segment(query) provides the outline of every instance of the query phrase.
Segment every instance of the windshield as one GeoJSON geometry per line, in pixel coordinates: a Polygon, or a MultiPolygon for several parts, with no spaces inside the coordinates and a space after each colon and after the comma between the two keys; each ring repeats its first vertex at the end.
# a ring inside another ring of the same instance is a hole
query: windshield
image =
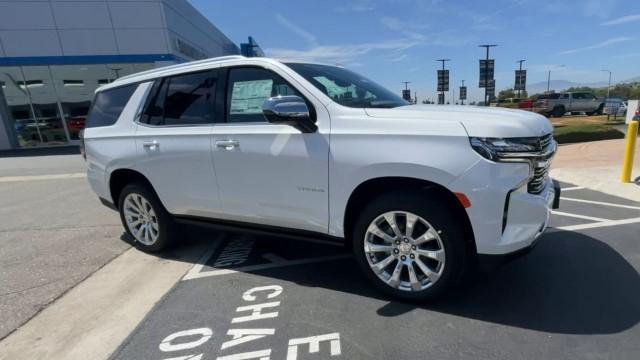
{"type": "Polygon", "coordinates": [[[291,68],[310,82],[317,88],[336,102],[345,106],[357,108],[390,108],[408,105],[409,103],[383,87],[360,75],[343,68],[333,66],[301,63],[285,63],[291,68]]]}

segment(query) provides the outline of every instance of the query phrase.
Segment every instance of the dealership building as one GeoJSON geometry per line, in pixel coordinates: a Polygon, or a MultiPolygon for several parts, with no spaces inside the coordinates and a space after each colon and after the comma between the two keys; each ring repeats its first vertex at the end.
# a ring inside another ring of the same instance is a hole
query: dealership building
{"type": "MultiPolygon", "coordinates": [[[[121,76],[153,68],[181,62],[240,53],[240,48],[228,38],[185,0],[111,1],[107,0],[45,1],[16,1],[0,1],[0,150],[41,146],[68,145],[78,143],[78,133],[83,127],[95,89],[121,76]]],[[[248,45],[243,43],[243,51],[261,51],[251,38],[248,45]]]]}

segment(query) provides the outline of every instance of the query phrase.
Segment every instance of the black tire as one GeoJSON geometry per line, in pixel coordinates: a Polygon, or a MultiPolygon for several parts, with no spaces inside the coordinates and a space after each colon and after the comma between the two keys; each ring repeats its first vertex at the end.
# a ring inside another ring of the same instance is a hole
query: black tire
{"type": "Polygon", "coordinates": [[[178,228],[178,226],[173,218],[164,207],[153,190],[147,185],[142,183],[130,183],[123,188],[118,199],[118,207],[122,224],[125,230],[132,240],[136,248],[148,253],[158,252],[166,249],[173,245],[178,228]],[[139,241],[127,224],[125,217],[125,199],[131,194],[138,194],[147,201],[150,205],[157,221],[157,239],[150,244],[139,241]]]}
{"type": "Polygon", "coordinates": [[[605,104],[603,103],[604,104],[600,104],[600,105],[597,110],[596,109],[595,115],[602,115],[603,113],[605,104]]]}
{"type": "Polygon", "coordinates": [[[398,191],[380,196],[369,203],[362,211],[354,227],[352,234],[352,242],[354,254],[358,264],[368,280],[380,290],[388,295],[405,300],[414,301],[421,301],[432,300],[443,295],[461,282],[465,273],[465,269],[470,262],[462,228],[446,200],[418,191],[398,191]],[[425,289],[408,291],[392,287],[378,277],[369,264],[364,248],[365,238],[369,225],[382,214],[392,211],[406,211],[421,217],[434,227],[438,233],[445,252],[445,260],[441,274],[438,280],[425,289]]]}
{"type": "Polygon", "coordinates": [[[555,117],[562,117],[566,112],[566,110],[564,106],[557,106],[553,108],[552,115],[555,117]]]}

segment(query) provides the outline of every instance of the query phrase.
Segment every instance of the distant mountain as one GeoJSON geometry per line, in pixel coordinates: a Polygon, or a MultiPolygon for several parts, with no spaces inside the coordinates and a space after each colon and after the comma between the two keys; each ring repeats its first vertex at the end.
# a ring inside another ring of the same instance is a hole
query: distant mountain
{"type": "MultiPolygon", "coordinates": [[[[550,90],[561,91],[572,87],[587,86],[596,88],[601,87],[606,87],[608,82],[582,83],[578,83],[570,81],[564,80],[551,80],[550,85],[550,90]]],[[[547,82],[545,81],[543,82],[533,83],[527,85],[527,92],[531,95],[547,91],[547,82]]]]}
{"type": "MultiPolygon", "coordinates": [[[[578,83],[570,81],[564,80],[551,80],[550,86],[550,90],[561,91],[565,90],[571,87],[577,87],[586,86],[595,88],[606,87],[608,83],[604,81],[597,82],[591,83],[578,83]]],[[[542,93],[547,90],[547,81],[542,82],[534,83],[527,85],[527,90],[529,94],[533,94],[542,93]]],[[[640,82],[640,76],[638,76],[622,81],[617,83],[627,83],[640,82]]],[[[612,84],[613,87],[616,84],[612,84]]]]}
{"type": "Polygon", "coordinates": [[[631,78],[624,81],[621,82],[623,83],[629,83],[640,82],[640,76],[636,76],[636,77],[631,78]]]}

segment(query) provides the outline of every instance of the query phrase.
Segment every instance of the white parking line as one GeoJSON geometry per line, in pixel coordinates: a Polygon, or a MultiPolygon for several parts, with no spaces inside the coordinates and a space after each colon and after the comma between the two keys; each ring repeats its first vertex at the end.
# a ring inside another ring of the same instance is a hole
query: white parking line
{"type": "Polygon", "coordinates": [[[552,210],[552,214],[557,215],[575,218],[594,221],[598,222],[602,222],[611,221],[610,219],[606,219],[602,218],[588,216],[570,213],[552,210]]]}
{"type": "Polygon", "coordinates": [[[566,226],[558,227],[550,229],[550,230],[559,231],[561,230],[566,231],[574,231],[588,229],[621,225],[631,224],[636,223],[640,223],[640,217],[636,218],[617,220],[611,220],[602,222],[598,222],[583,224],[566,226]]]}
{"type": "Polygon", "coordinates": [[[222,237],[225,235],[221,235],[218,240],[213,242],[208,250],[204,253],[193,267],[185,275],[182,280],[187,280],[195,277],[199,274],[206,263],[211,257],[217,249],[222,242],[222,237]]]}
{"type": "Polygon", "coordinates": [[[624,205],[612,203],[596,201],[571,198],[561,197],[560,199],[565,201],[569,201],[585,203],[599,205],[600,205],[623,208],[629,209],[640,210],[640,207],[636,206],[624,205]]]}
{"type": "Polygon", "coordinates": [[[86,173],[70,173],[68,174],[61,174],[41,175],[19,176],[8,176],[0,177],[0,183],[13,182],[33,181],[46,180],[57,180],[61,179],[82,178],[86,177],[86,173]]]}
{"type": "Polygon", "coordinates": [[[584,187],[578,186],[575,186],[571,187],[561,188],[562,193],[563,192],[566,191],[577,190],[584,189],[584,187]]]}
{"type": "Polygon", "coordinates": [[[230,269],[222,269],[207,271],[194,271],[196,267],[192,268],[183,278],[182,280],[188,280],[221,275],[232,274],[240,272],[246,272],[262,270],[281,267],[306,264],[322,262],[347,258],[351,256],[351,254],[341,254],[339,255],[327,256],[295,260],[288,260],[264,264],[252,265],[230,269]]]}

